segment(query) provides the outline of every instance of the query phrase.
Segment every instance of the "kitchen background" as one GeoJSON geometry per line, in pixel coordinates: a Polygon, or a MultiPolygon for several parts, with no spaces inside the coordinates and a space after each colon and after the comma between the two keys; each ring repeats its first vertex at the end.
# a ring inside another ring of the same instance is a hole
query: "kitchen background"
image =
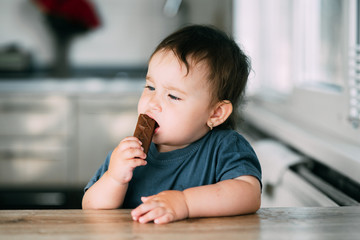
{"type": "Polygon", "coordinates": [[[113,0],[63,1],[63,8],[47,6],[50,1],[32,0],[1,0],[0,5],[0,208],[80,208],[83,188],[106,156],[122,138],[132,134],[137,118],[136,105],[143,87],[148,58],[157,44],[166,36],[180,27],[192,23],[213,25],[232,35],[251,57],[253,68],[248,89],[248,101],[243,112],[244,120],[239,130],[251,141],[262,163],[264,175],[263,206],[326,206],[359,205],[360,197],[360,73],[360,0],[252,0],[113,0]]]}

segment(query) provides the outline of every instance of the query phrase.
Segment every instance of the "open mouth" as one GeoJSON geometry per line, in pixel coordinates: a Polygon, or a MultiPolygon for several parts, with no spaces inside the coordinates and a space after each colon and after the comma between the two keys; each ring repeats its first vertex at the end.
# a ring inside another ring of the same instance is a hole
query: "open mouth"
{"type": "Polygon", "coordinates": [[[155,121],[155,128],[154,133],[157,133],[160,127],[158,123],[155,121]]]}

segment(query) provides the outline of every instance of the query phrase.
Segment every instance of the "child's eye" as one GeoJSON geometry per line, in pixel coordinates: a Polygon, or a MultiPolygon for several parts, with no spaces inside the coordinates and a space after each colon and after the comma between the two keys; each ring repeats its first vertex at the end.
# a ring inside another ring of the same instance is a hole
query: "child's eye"
{"type": "Polygon", "coordinates": [[[167,95],[171,98],[169,99],[176,100],[182,100],[180,98],[175,96],[171,94],[167,95]]]}
{"type": "Polygon", "coordinates": [[[147,85],[144,87],[151,91],[154,91],[156,89],[154,87],[147,85]]]}

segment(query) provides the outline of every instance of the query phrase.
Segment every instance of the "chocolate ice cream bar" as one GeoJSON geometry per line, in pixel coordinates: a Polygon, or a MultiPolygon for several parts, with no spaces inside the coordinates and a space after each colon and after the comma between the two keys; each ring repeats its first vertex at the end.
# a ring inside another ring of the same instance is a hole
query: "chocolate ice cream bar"
{"type": "Polygon", "coordinates": [[[153,136],[156,125],[156,121],[145,114],[140,114],[138,118],[138,120],[135,131],[134,132],[134,136],[138,138],[142,143],[142,146],[144,149],[145,154],[147,154],[149,149],[150,144],[153,136]]]}

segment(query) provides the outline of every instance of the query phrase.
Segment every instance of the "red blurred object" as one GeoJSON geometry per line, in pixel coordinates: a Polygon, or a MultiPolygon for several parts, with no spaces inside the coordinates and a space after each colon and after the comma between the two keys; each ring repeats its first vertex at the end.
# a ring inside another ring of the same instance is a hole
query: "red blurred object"
{"type": "Polygon", "coordinates": [[[54,41],[54,50],[53,75],[57,77],[67,77],[70,73],[70,69],[69,54],[73,38],[78,35],[86,33],[90,30],[101,25],[96,12],[91,2],[84,0],[31,0],[41,9],[44,14],[46,24],[47,24],[51,31],[54,41]]]}
{"type": "Polygon", "coordinates": [[[88,29],[94,28],[100,25],[100,22],[96,12],[92,3],[88,1],[84,0],[33,0],[39,7],[43,12],[49,16],[60,18],[65,21],[79,25],[88,29]]]}

